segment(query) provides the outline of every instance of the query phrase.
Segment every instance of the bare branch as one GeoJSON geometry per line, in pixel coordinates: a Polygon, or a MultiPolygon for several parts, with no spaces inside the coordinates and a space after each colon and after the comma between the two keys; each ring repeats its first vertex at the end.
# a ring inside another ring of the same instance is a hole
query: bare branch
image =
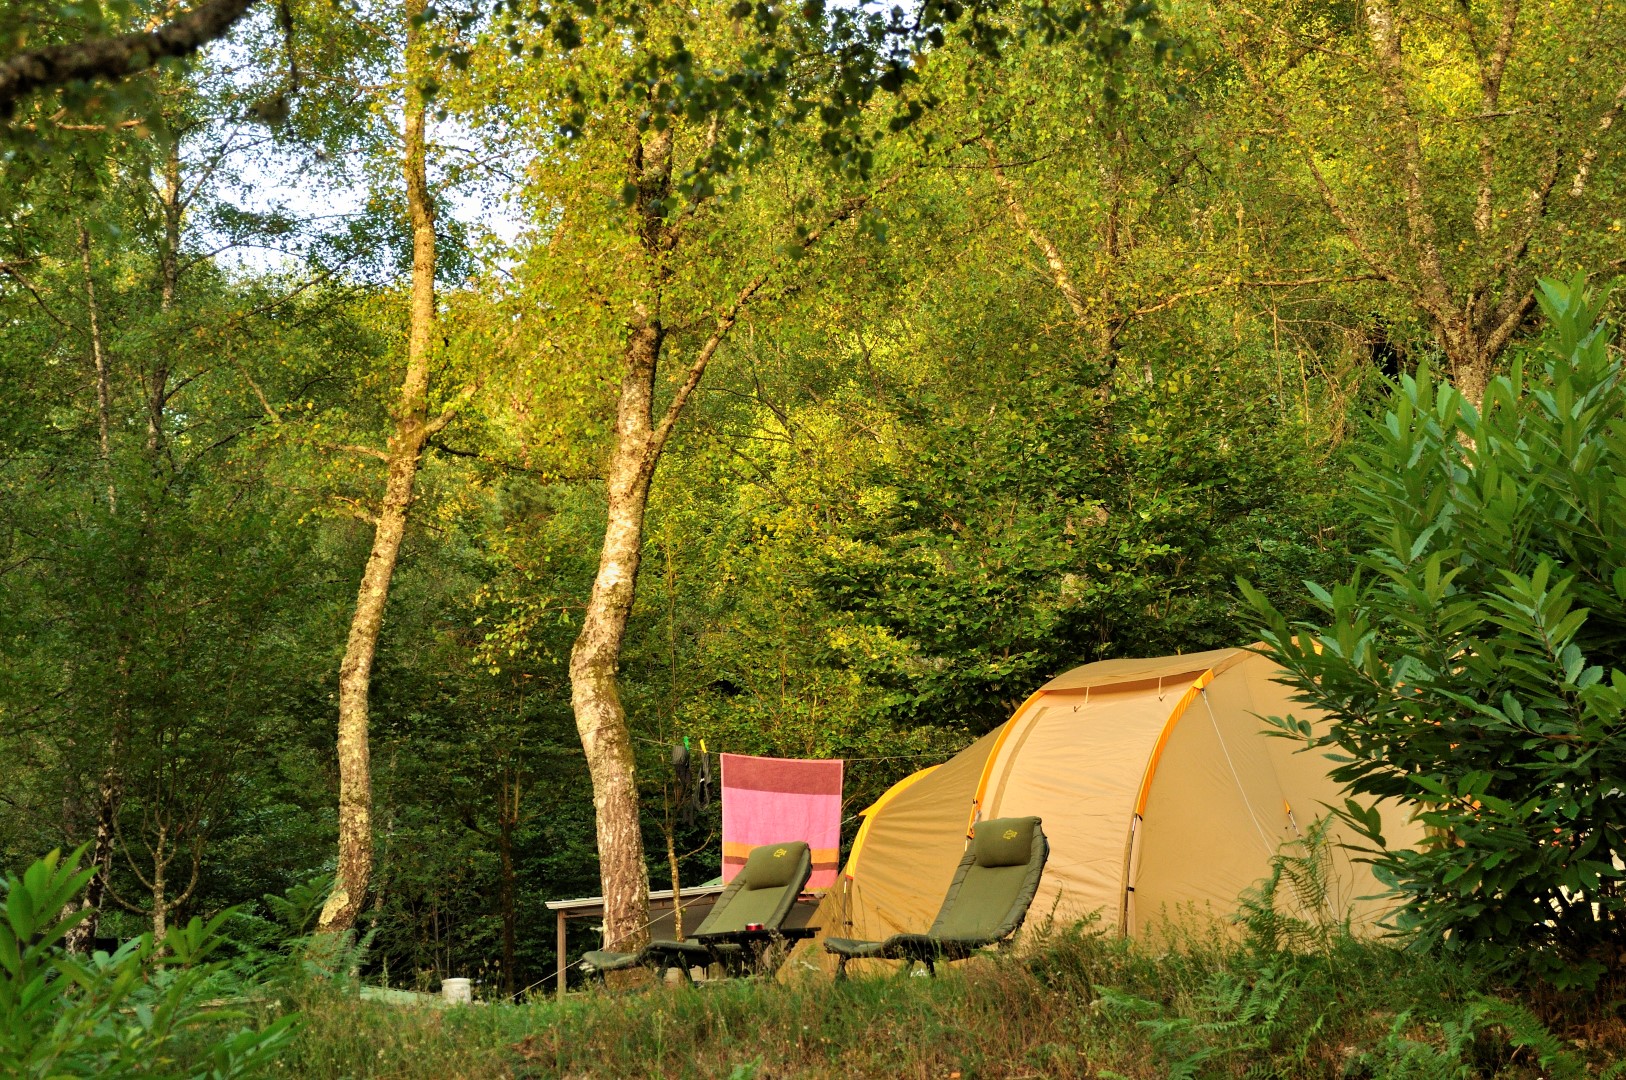
{"type": "Polygon", "coordinates": [[[282,418],[270,404],[262,389],[241,363],[233,359],[232,362],[249,387],[267,415],[274,424],[282,424],[282,418]]]}
{"type": "Polygon", "coordinates": [[[1184,300],[1201,296],[1228,289],[1255,288],[1290,288],[1321,284],[1345,284],[1384,280],[1381,275],[1373,273],[1350,275],[1325,275],[1291,279],[1269,280],[1229,281],[1206,285],[1170,294],[1159,302],[1136,309],[1123,317],[1124,322],[1139,316],[1150,314],[1170,308],[1184,300]]]}
{"type": "Polygon", "coordinates": [[[1387,0],[1368,0],[1367,20],[1381,75],[1382,92],[1401,133],[1402,200],[1406,213],[1409,237],[1417,257],[1422,296],[1433,306],[1436,317],[1448,323],[1452,305],[1437,241],[1437,225],[1427,205],[1424,187],[1421,142],[1418,122],[1406,94],[1403,79],[1400,25],[1387,0]]]}
{"type": "Polygon", "coordinates": [[[14,279],[32,296],[36,303],[47,316],[64,328],[76,334],[81,332],[65,320],[50,308],[35,285],[22,272],[20,263],[0,261],[0,270],[14,279]]]}
{"type": "MultiPolygon", "coordinates": [[[[1487,117],[1505,115],[1498,112],[1502,80],[1512,48],[1521,0],[1503,0],[1501,25],[1497,38],[1488,56],[1480,50],[1469,25],[1468,36],[1480,58],[1481,78],[1481,113],[1487,117]]],[[[1479,235],[1488,235],[1493,221],[1492,187],[1496,171],[1495,143],[1491,128],[1488,124],[1481,129],[1479,139],[1480,185],[1473,221],[1479,235]]]]}
{"type": "Polygon", "coordinates": [[[440,432],[452,421],[478,390],[479,383],[471,382],[463,387],[455,398],[434,419],[427,422],[423,430],[425,440],[440,432]]]}
{"type": "Polygon", "coordinates": [[[380,522],[378,514],[365,506],[360,500],[345,496],[335,494],[330,496],[336,501],[346,504],[348,514],[376,528],[380,522]]]}
{"type": "MultiPolygon", "coordinates": [[[[645,468],[651,468],[658,459],[687,401],[701,380],[708,364],[746,306],[771,278],[777,266],[761,272],[740,290],[727,310],[720,313],[707,340],[703,343],[660,423],[652,433],[646,447],[645,468]]],[[[809,250],[827,233],[852,218],[872,202],[874,198],[894,185],[901,176],[896,174],[879,184],[869,193],[848,199],[821,225],[809,231],[801,237],[796,246],[799,251],[809,250]]]]}
{"type": "Polygon", "coordinates": [[[205,841],[203,834],[199,833],[193,837],[190,879],[186,888],[168,904],[171,911],[177,910],[189,900],[193,894],[200,879],[201,865],[205,841]]]}
{"type": "Polygon", "coordinates": [[[1217,32],[1264,106],[1276,119],[1281,128],[1298,146],[1300,156],[1312,178],[1323,203],[1355,250],[1380,279],[1414,292],[1415,288],[1397,273],[1389,263],[1378,254],[1362,229],[1337,196],[1315,158],[1314,152],[1297,125],[1293,124],[1260,75],[1247,50],[1239,45],[1221,28],[1217,32]]]}
{"type": "Polygon", "coordinates": [[[374,458],[387,463],[391,460],[387,452],[368,446],[356,444],[325,444],[317,444],[324,450],[346,452],[374,458]]]}

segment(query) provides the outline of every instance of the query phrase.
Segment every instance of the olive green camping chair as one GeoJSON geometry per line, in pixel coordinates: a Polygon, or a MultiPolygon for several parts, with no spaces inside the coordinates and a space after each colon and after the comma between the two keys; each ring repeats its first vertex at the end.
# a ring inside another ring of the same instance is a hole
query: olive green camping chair
{"type": "Polygon", "coordinates": [[[935,963],[963,959],[983,948],[1008,942],[1020,927],[1038,888],[1048,853],[1048,843],[1037,817],[993,819],[977,823],[934,923],[925,934],[896,934],[883,941],[864,941],[841,938],[825,938],[825,949],[839,958],[836,978],[845,979],[847,962],[856,959],[904,960],[900,975],[907,974],[921,961],[935,978],[935,963]]]}
{"type": "Polygon", "coordinates": [[[769,931],[780,929],[812,873],[811,852],[805,841],[756,846],[689,940],[655,942],[633,954],[598,949],[584,954],[580,964],[585,973],[602,982],[604,972],[641,967],[657,968],[661,973],[676,967],[690,982],[689,968],[719,963],[731,974],[741,974],[752,964],[752,953],[736,943],[710,940],[713,935],[744,931],[753,923],[769,931]]]}

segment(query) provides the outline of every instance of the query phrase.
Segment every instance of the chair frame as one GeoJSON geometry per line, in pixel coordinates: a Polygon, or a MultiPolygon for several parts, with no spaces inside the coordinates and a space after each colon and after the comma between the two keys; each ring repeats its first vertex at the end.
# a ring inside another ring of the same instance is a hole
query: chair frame
{"type": "MultiPolygon", "coordinates": [[[[959,898],[961,888],[976,859],[974,836],[970,838],[931,929],[923,934],[895,934],[881,941],[862,941],[846,939],[826,939],[825,950],[838,957],[836,981],[847,980],[847,964],[853,960],[872,959],[905,961],[897,973],[900,978],[909,976],[918,962],[925,965],[930,977],[936,978],[936,965],[964,959],[993,947],[998,952],[1008,952],[1014,944],[1014,937],[1023,924],[1038,888],[1049,852],[1049,845],[1040,818],[1029,818],[1032,824],[1032,850],[1027,864],[1038,869],[1018,893],[994,935],[978,938],[943,938],[937,931],[959,898]],[[843,942],[843,948],[832,947],[832,940],[843,942]]],[[[1006,819],[993,819],[978,823],[978,827],[987,826],[1006,819]]]]}

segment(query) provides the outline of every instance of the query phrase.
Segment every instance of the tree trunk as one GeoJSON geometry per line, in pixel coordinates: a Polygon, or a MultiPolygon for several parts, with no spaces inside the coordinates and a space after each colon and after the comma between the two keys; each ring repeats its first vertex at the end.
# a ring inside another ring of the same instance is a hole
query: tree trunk
{"type": "MultiPolygon", "coordinates": [[[[114,821],[120,789],[120,777],[116,767],[122,741],[125,688],[121,687],[113,735],[107,749],[108,761],[98,785],[96,829],[89,864],[94,873],[79,904],[79,910],[99,910],[103,903],[114,852],[114,821]]],[[[116,513],[117,501],[110,463],[110,374],[101,334],[100,313],[95,292],[89,230],[81,223],[78,237],[86,291],[88,329],[97,390],[98,426],[98,452],[107,483],[107,496],[110,513],[116,513]]],[[[73,928],[64,940],[65,947],[74,952],[88,952],[96,931],[97,918],[93,915],[73,928]]],[[[119,664],[121,679],[126,675],[127,658],[121,653],[119,664]]]]}
{"type": "Polygon", "coordinates": [[[372,866],[371,789],[368,723],[371,672],[387,599],[406,524],[422,450],[433,428],[427,416],[430,346],[436,317],[434,283],[436,252],[433,203],[427,185],[425,135],[426,104],[418,83],[427,70],[428,50],[417,21],[424,11],[424,0],[407,0],[404,131],[405,139],[404,170],[413,240],[413,256],[407,365],[387,454],[388,477],[370,554],[363,574],[340,672],[338,740],[339,792],[338,872],[336,886],[320,914],[319,929],[325,932],[350,930],[363,906],[372,866]]]}
{"type": "Polygon", "coordinates": [[[666,823],[665,838],[673,898],[674,930],[674,940],[684,941],[683,914],[679,861],[675,846],[675,831],[670,811],[666,823]]]}
{"type": "MultiPolygon", "coordinates": [[[[94,873],[78,906],[79,910],[99,911],[105,900],[107,882],[114,855],[114,816],[117,812],[119,792],[119,774],[111,763],[104,771],[98,787],[98,814],[90,864],[94,873]]],[[[71,929],[64,939],[65,948],[76,953],[89,953],[99,919],[93,914],[71,929]]]]}
{"type": "Polygon", "coordinates": [[[162,945],[167,932],[166,874],[168,859],[165,853],[165,831],[161,828],[159,832],[157,845],[155,849],[153,873],[150,890],[152,902],[151,911],[153,940],[156,945],[162,945]]]}
{"type": "MultiPolygon", "coordinates": [[[[182,205],[178,140],[171,139],[168,145],[159,197],[163,228],[159,258],[160,284],[160,311],[166,315],[172,311],[177,293],[182,205]]],[[[165,358],[165,350],[161,349],[153,353],[153,367],[148,376],[147,397],[147,451],[155,457],[162,448],[164,415],[167,404],[169,368],[165,358]]]]}
{"type": "Polygon", "coordinates": [[[653,474],[653,395],[655,374],[665,334],[659,320],[642,315],[633,328],[625,352],[625,374],[619,398],[615,441],[607,476],[607,523],[599,567],[570,663],[573,708],[593,784],[601,878],[605,906],[604,947],[631,950],[647,942],[648,876],[641,833],[633,747],[617,684],[620,651],[634,599],[648,495],[653,474]]]}
{"type": "Polygon", "coordinates": [[[517,951],[516,878],[513,855],[513,835],[519,820],[520,804],[520,779],[518,771],[501,776],[499,800],[498,837],[501,872],[499,901],[502,921],[503,977],[505,997],[512,1002],[517,994],[516,966],[517,951]]]}
{"type": "MultiPolygon", "coordinates": [[[[634,305],[625,349],[614,441],[606,472],[607,519],[600,562],[570,662],[573,709],[593,784],[604,913],[604,947],[630,950],[648,942],[648,874],[643,845],[632,740],[617,684],[620,653],[634,599],[649,492],[658,460],[686,404],[743,309],[765,284],[772,272],[766,269],[745,285],[715,320],[657,426],[653,411],[654,385],[668,331],[660,316],[664,291],[682,234],[669,228],[665,217],[672,195],[673,127],[644,134],[629,132],[627,170],[647,284],[645,299],[634,305]]],[[[845,200],[826,223],[804,233],[797,246],[805,252],[824,234],[868,206],[871,195],[845,200]]]]}
{"type": "Polygon", "coordinates": [[[116,512],[116,492],[111,474],[110,453],[111,406],[111,380],[101,334],[100,313],[94,285],[89,231],[82,222],[79,227],[79,244],[86,291],[88,329],[97,390],[98,424],[98,452],[107,483],[107,494],[110,513],[116,512]]]}
{"type": "Polygon", "coordinates": [[[1490,381],[1494,358],[1489,354],[1476,334],[1468,333],[1456,338],[1448,332],[1442,335],[1446,340],[1445,347],[1452,384],[1476,410],[1482,406],[1484,395],[1490,381]]]}
{"type": "MultiPolygon", "coordinates": [[[[604,897],[604,947],[631,950],[648,941],[648,874],[642,838],[632,739],[618,689],[619,656],[634,600],[650,486],[660,455],[693,390],[744,307],[768,280],[769,270],[759,274],[741,289],[730,306],[719,314],[657,426],[653,414],[654,386],[667,332],[658,312],[682,233],[670,230],[665,218],[671,195],[673,129],[629,134],[627,167],[648,289],[643,301],[634,305],[625,350],[613,449],[607,466],[607,520],[600,562],[570,662],[573,709],[593,784],[602,893],[604,897]]],[[[868,206],[870,196],[845,200],[828,222],[806,233],[797,245],[805,252],[826,232],[868,206]]]]}

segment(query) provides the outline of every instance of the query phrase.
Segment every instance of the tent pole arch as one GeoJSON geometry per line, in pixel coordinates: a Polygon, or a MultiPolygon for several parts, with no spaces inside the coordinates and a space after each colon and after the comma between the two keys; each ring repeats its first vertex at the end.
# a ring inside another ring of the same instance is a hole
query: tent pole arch
{"type": "Polygon", "coordinates": [[[1161,730],[1150,754],[1139,787],[1125,842],[1118,924],[1120,938],[1129,936],[1134,860],[1139,832],[1151,786],[1159,761],[1175,727],[1198,696],[1215,678],[1216,668],[1209,668],[1201,673],[1188,687],[1176,703],[1161,730]]]}
{"type": "Polygon", "coordinates": [[[863,821],[855,837],[843,875],[850,880],[855,876],[859,856],[868,834],[870,824],[875,814],[887,806],[893,799],[940,767],[940,765],[933,765],[910,774],[891,786],[872,804],[860,813],[863,821]]]}
{"type": "Polygon", "coordinates": [[[965,830],[968,840],[976,823],[980,817],[982,804],[994,766],[1007,739],[1016,727],[1018,720],[1022,718],[1032,705],[1045,695],[1046,690],[1042,688],[1031,694],[1002,726],[1000,734],[991,748],[983,768],[974,794],[970,813],[965,830]]]}

